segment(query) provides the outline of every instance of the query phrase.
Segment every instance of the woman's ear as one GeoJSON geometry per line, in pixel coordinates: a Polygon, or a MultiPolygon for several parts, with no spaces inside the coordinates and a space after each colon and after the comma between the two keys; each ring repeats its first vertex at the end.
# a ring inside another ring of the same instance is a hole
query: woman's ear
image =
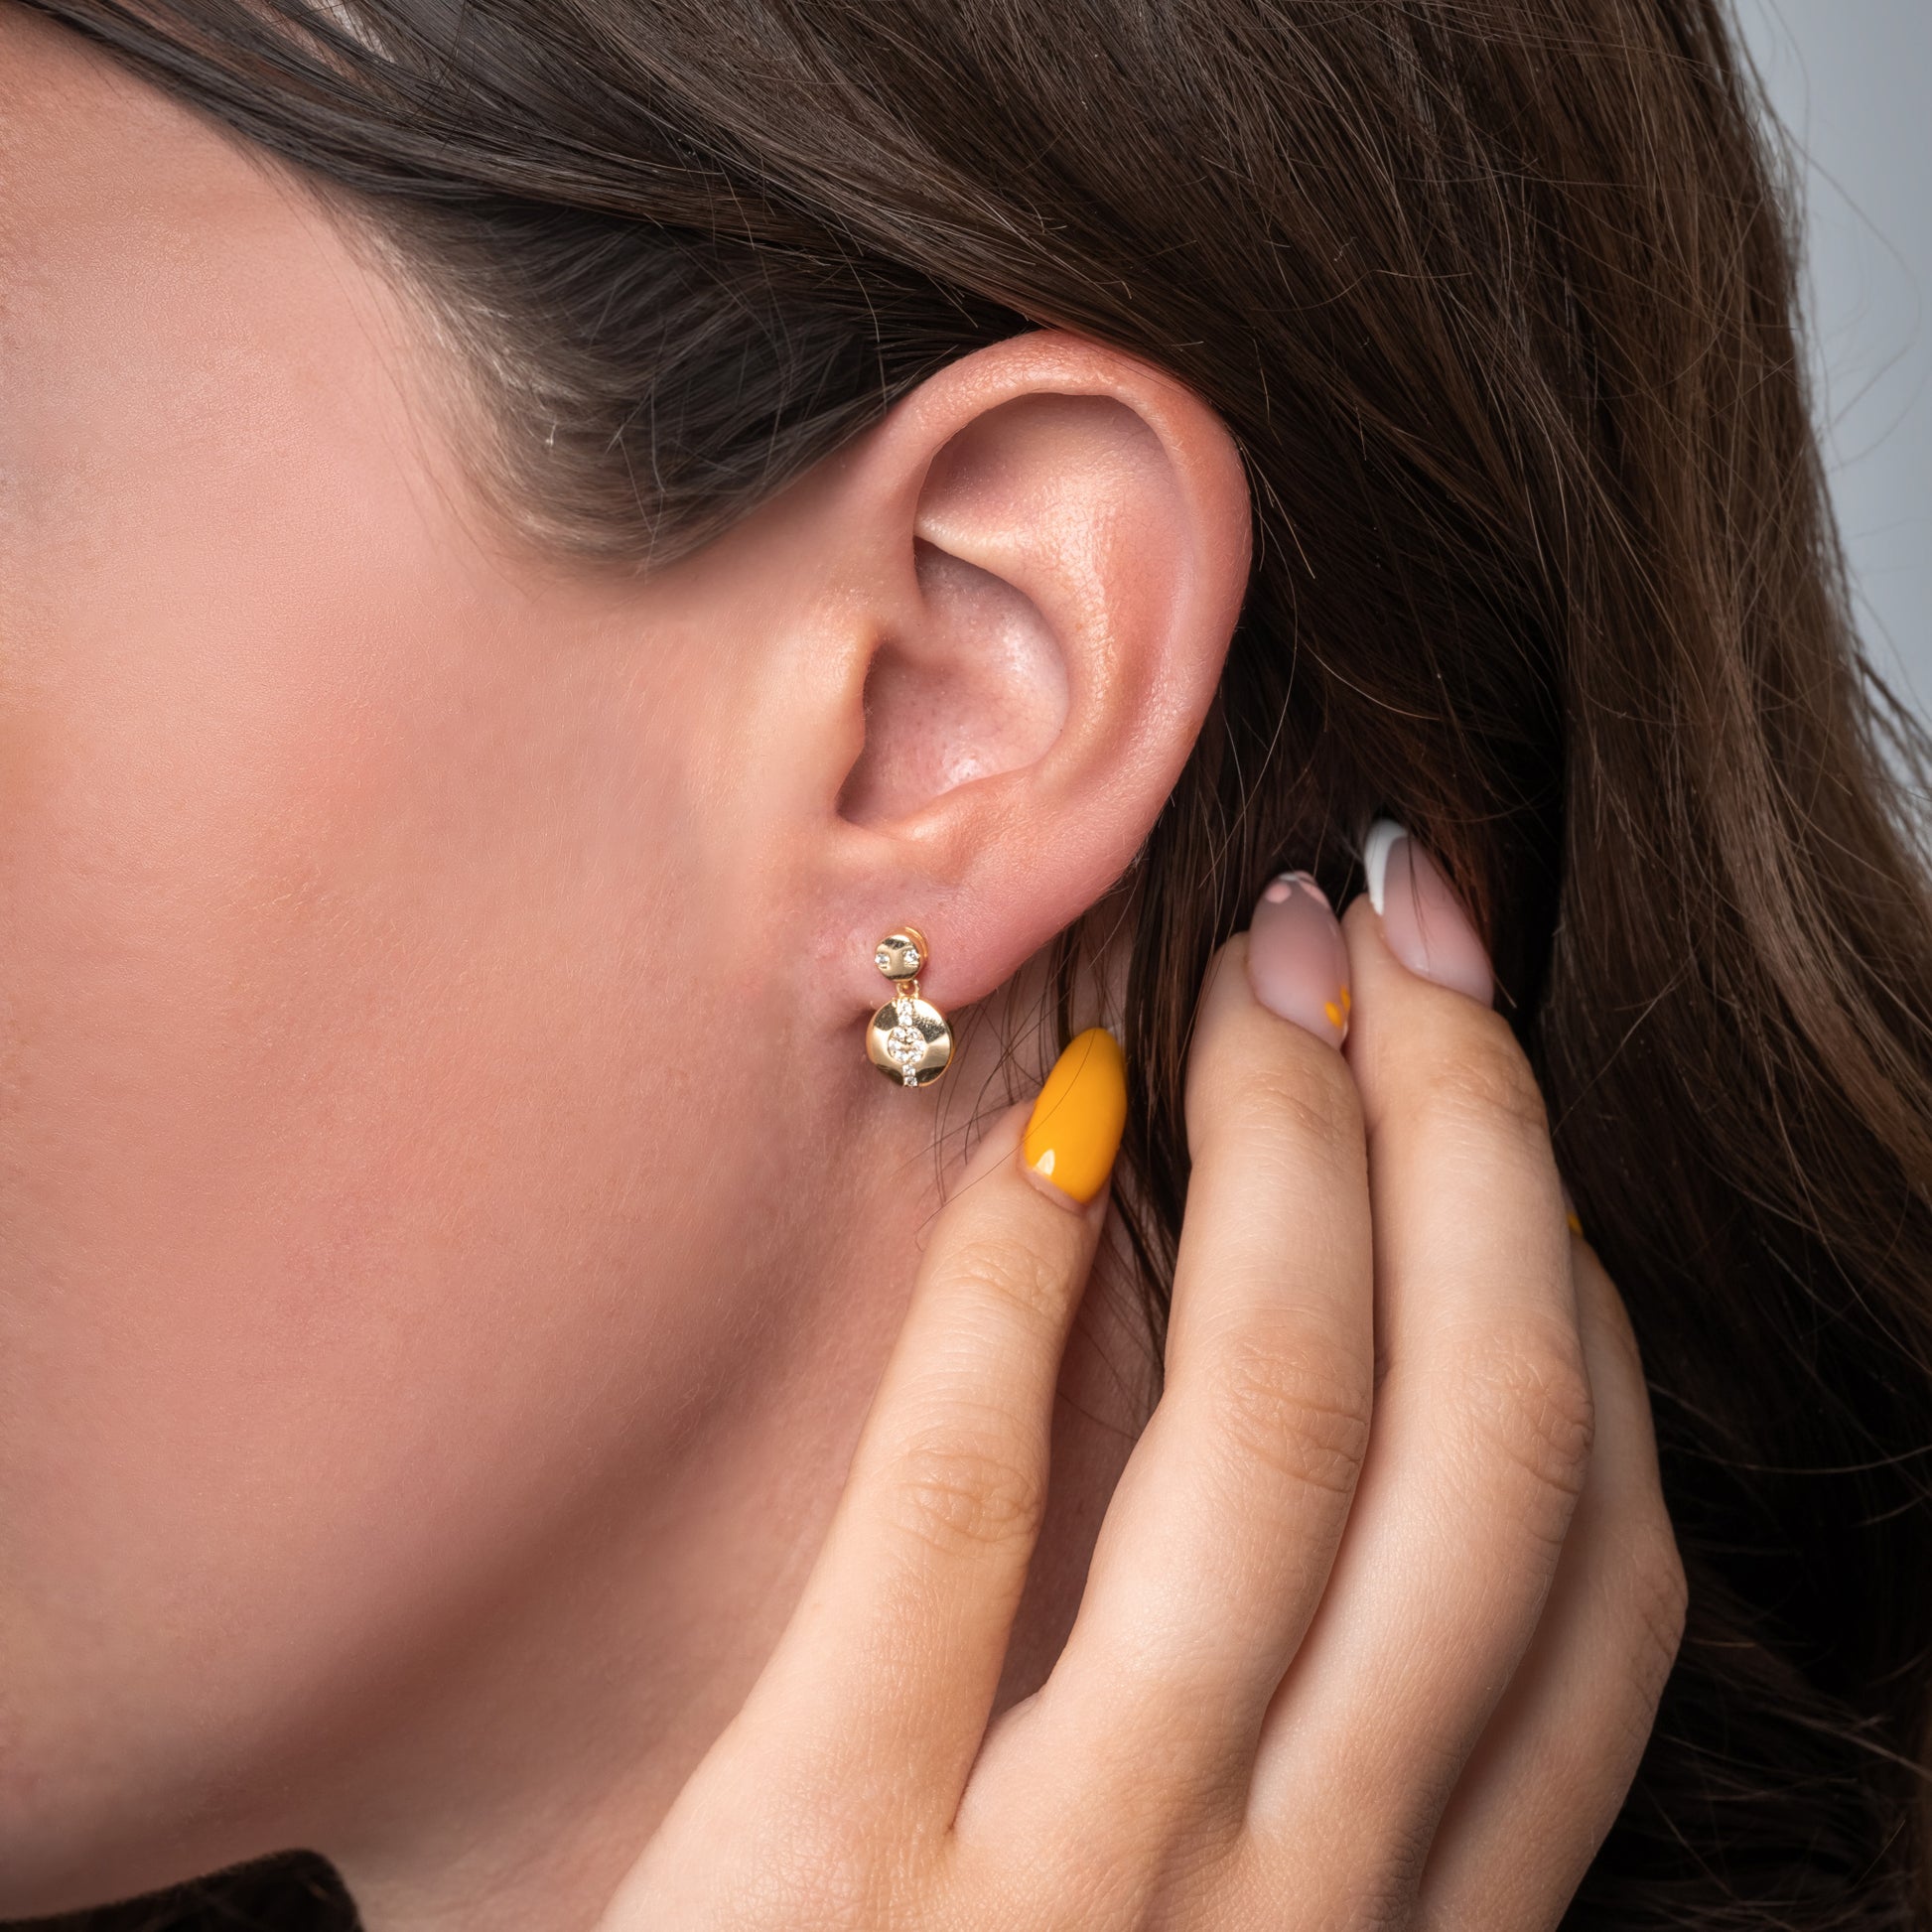
{"type": "Polygon", "coordinates": [[[1202,727],[1239,612],[1250,562],[1250,507],[1243,464],[1223,423],[1197,395],[1137,358],[1056,331],[1012,338],[932,375],[792,503],[785,549],[818,581],[793,587],[786,604],[817,614],[781,646],[786,737],[767,729],[768,756],[788,767],[788,813],[786,875],[809,893],[818,955],[852,961],[836,992],[856,1009],[879,995],[871,951],[878,934],[909,920],[924,929],[934,953],[926,991],[944,1006],[988,995],[1118,881],[1156,820],[1202,727]]]}

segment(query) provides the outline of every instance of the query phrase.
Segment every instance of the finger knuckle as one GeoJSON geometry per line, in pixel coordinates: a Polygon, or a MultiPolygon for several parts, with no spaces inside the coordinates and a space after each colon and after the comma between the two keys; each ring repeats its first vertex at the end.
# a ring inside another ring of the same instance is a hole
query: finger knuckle
{"type": "Polygon", "coordinates": [[[897,1527],[943,1558],[957,1558],[1030,1541],[1037,1530],[1045,1502],[1044,1470],[1009,1430],[991,1420],[963,1420],[922,1430],[899,1448],[889,1471],[887,1491],[897,1527]]]}
{"type": "Polygon", "coordinates": [[[1067,1274],[1062,1257],[1030,1242],[981,1235],[966,1239],[947,1256],[946,1277],[949,1293],[962,1304],[978,1303],[1002,1314],[1018,1313],[1030,1319],[1053,1314],[1065,1295],[1067,1274]]]}
{"type": "Polygon", "coordinates": [[[1646,1377],[1640,1343],[1626,1303],[1593,1250],[1586,1246],[1576,1252],[1573,1264],[1581,1313],[1592,1327],[1592,1338],[1611,1351],[1619,1372],[1633,1386],[1643,1386],[1646,1377]]]}
{"type": "Polygon", "coordinates": [[[1140,1932],[1164,1922],[1154,1872],[1142,1848],[1132,1846],[1121,1832],[1096,1830],[1092,1815],[1066,1820],[1047,1850],[1029,1845],[1023,1885],[1033,1917],[1023,1918],[1013,1911],[970,1921],[976,1924],[1017,1926],[1023,1923],[1092,1932],[1140,1932]],[[1036,1900],[1050,1900],[1043,1912],[1036,1900]]]}
{"type": "Polygon", "coordinates": [[[1253,1883],[1243,1868],[1240,1826],[1218,1821],[1204,1828],[1182,1827],[1168,1833],[1133,1924],[1143,1928],[1159,1927],[1164,1932],[1240,1932],[1257,1922],[1252,1901],[1253,1883]]]}
{"type": "Polygon", "coordinates": [[[1253,1334],[1225,1340],[1212,1374],[1218,1439],[1245,1469],[1258,1465],[1274,1479],[1342,1498],[1352,1495],[1367,1449],[1373,1396],[1371,1363],[1339,1344],[1297,1336],[1281,1342],[1253,1334]]]}
{"type": "Polygon", "coordinates": [[[1472,1351],[1466,1369],[1464,1394],[1484,1450],[1528,1478],[1533,1486],[1561,1500],[1566,1512],[1582,1492],[1592,1450],[1595,1422],[1594,1401],[1577,1337],[1519,1332],[1472,1351]]]}
{"type": "Polygon", "coordinates": [[[1530,1063],[1501,1015],[1470,1009],[1421,1073],[1415,1102],[1419,1109],[1456,1131],[1491,1130],[1499,1123],[1541,1143],[1550,1137],[1547,1105],[1530,1063]]]}
{"type": "Polygon", "coordinates": [[[784,1922],[812,1924],[819,1932],[841,1932],[860,1925],[875,1902],[877,1879],[864,1844],[848,1822],[833,1815],[831,1807],[815,1806],[796,1812],[783,1841],[759,1862],[768,1904],[779,1906],[789,1915],[784,1922]]]}
{"type": "Polygon", "coordinates": [[[1681,1647],[1689,1596],[1673,1538],[1647,1536],[1624,1568],[1613,1632],[1605,1646],[1600,1715],[1590,1728],[1599,1746],[1580,1778],[1593,1785],[1607,1776],[1614,1781],[1613,1797],[1618,1803],[1648,1744],[1663,1694],[1681,1647]]]}
{"type": "Polygon", "coordinates": [[[1655,1698],[1675,1664],[1685,1632],[1689,1605],[1689,1584],[1680,1549],[1667,1522],[1643,1535],[1629,1565],[1628,1613],[1637,1655],[1640,1680],[1655,1698]]]}
{"type": "Polygon", "coordinates": [[[782,1925],[794,1932],[856,1932],[882,1924],[889,1902],[883,1864],[850,1805],[836,1806],[805,1792],[778,1809],[747,1817],[740,1806],[728,1821],[743,1854],[722,1881],[714,1870],[691,1876],[707,1895],[706,1923],[727,1932],[756,1932],[757,1928],[782,1925]]]}
{"type": "Polygon", "coordinates": [[[1244,1060],[1231,1078],[1225,1111],[1228,1127],[1244,1136],[1285,1137],[1301,1149],[1346,1144],[1362,1136],[1362,1113],[1358,1088],[1340,1055],[1306,1035],[1244,1060]]]}

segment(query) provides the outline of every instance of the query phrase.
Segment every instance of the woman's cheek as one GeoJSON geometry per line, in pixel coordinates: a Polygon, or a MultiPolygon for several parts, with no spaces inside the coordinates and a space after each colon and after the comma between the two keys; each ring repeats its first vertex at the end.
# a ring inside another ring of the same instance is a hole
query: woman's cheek
{"type": "MultiPolygon", "coordinates": [[[[192,289],[149,301],[138,343],[120,307],[45,297],[40,320],[68,343],[13,407],[13,428],[42,452],[9,502],[0,663],[0,1596],[10,1711],[3,1760],[18,1774],[0,1846],[30,1842],[34,1816],[98,1823],[113,1795],[246,1779],[360,1669],[362,1647],[399,1629],[463,1568],[487,1564],[485,1492],[513,1461],[518,1394],[577,1373],[514,1319],[538,1247],[568,1219],[549,1191],[572,1138],[533,1118],[539,1062],[564,1079],[587,1049],[533,985],[521,955],[560,908],[503,825],[530,801],[501,743],[511,662],[455,575],[459,533],[434,525],[435,484],[372,426],[395,419],[365,332],[314,325],[342,304],[342,280],[296,254],[257,315],[196,310],[192,289]],[[67,456],[25,420],[31,410],[68,425],[67,456]],[[111,405],[83,376],[101,357],[118,369],[111,405]],[[277,367],[270,349],[285,327],[299,365],[277,367]],[[507,933],[493,908],[521,900],[523,925],[507,933]]],[[[601,1127],[592,1086],[580,1132],[601,1127]]]]}

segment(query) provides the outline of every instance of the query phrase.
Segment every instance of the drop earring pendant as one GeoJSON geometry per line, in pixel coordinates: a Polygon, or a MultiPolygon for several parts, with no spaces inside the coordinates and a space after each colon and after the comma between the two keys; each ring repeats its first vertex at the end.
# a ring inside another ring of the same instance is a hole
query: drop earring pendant
{"type": "Polygon", "coordinates": [[[930,958],[924,935],[908,925],[886,935],[875,948],[874,963],[893,985],[893,997],[874,1014],[867,1032],[867,1056],[889,1078],[908,1089],[931,1083],[941,1078],[950,1062],[953,1044],[949,1023],[935,1007],[920,997],[918,974],[930,958]]]}

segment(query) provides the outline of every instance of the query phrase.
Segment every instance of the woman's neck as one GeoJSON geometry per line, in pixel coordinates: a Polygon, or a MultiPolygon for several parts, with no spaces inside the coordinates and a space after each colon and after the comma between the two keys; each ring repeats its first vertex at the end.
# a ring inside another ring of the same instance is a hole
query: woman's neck
{"type": "MultiPolygon", "coordinates": [[[[417,1647],[418,1669],[370,1708],[325,1716],[317,1728],[337,1799],[319,1839],[353,1890],[370,1932],[562,1932],[591,1925],[699,1760],[742,1704],[799,1596],[835,1505],[872,1391],[896,1334],[904,1300],[852,1294],[853,1281],[910,1281],[915,1256],[848,1252],[786,1288],[783,1334],[756,1351],[694,1421],[670,1467],[660,1459],[596,1484],[579,1518],[552,1525],[544,1549],[503,1567],[514,1582],[460,1629],[417,1647]]],[[[1117,1247],[1084,1301],[1062,1368],[1054,1422],[1050,1504],[997,1701],[1004,1710],[1042,1683],[1071,1624],[1105,1504],[1152,1401],[1150,1345],[1117,1247]]],[[[872,1224],[903,1227],[902,1213],[872,1224]]]]}

